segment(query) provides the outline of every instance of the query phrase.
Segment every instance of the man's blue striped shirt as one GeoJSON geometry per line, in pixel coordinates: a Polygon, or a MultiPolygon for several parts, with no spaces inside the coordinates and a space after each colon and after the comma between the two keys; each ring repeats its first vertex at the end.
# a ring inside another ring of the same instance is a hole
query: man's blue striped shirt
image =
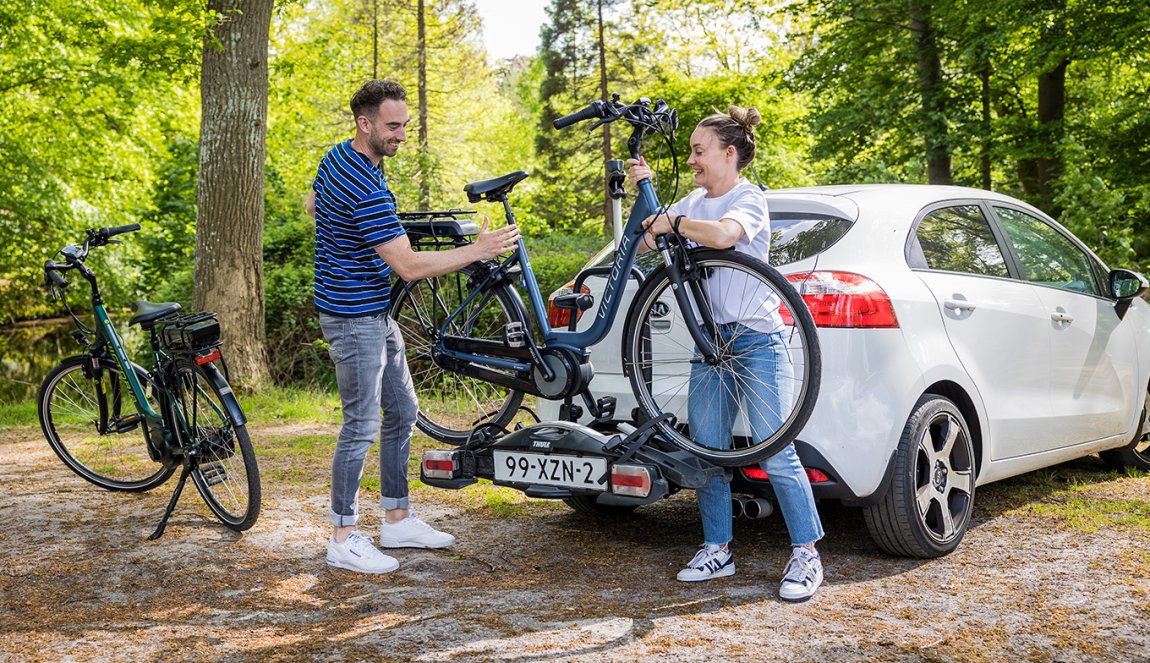
{"type": "Polygon", "coordinates": [[[375,252],[374,247],[387,243],[404,232],[396,214],[396,202],[380,169],[353,148],[350,140],[335,146],[321,161],[314,184],[316,231],[314,274],[314,300],[317,311],[340,317],[364,317],[387,312],[389,302],[391,269],[375,252]]]}

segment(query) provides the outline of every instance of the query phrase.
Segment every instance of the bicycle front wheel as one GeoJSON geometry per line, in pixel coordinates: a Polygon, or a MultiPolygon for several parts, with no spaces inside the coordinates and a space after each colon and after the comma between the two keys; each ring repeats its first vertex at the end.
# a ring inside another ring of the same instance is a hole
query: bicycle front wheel
{"type": "Polygon", "coordinates": [[[181,445],[193,464],[192,479],[211,511],[230,529],[243,532],[253,526],[260,512],[261,492],[259,473],[253,447],[245,425],[239,423],[225,404],[222,393],[229,387],[189,359],[178,359],[176,366],[176,388],[173,396],[171,414],[178,430],[181,445]]]}
{"type": "MultiPolygon", "coordinates": [[[[119,366],[108,359],[100,360],[95,370],[90,356],[75,356],[64,360],[49,373],[42,384],[38,398],[38,412],[43,432],[52,449],[68,468],[86,480],[108,490],[136,492],[146,491],[163,483],[175,471],[152,460],[147,447],[149,430],[145,421],[138,415],[132,391],[119,366]]],[[[151,378],[142,368],[134,367],[135,373],[153,409],[158,412],[159,408],[151,378]]]]}
{"type": "Polygon", "coordinates": [[[647,278],[629,309],[623,340],[623,364],[639,406],[647,417],[674,416],[658,426],[667,440],[699,457],[723,466],[748,466],[769,457],[793,441],[810,416],[819,392],[821,357],[814,323],[805,304],[793,286],[778,272],[760,260],[734,251],[695,249],[689,252],[696,269],[684,277],[685,291],[694,311],[682,311],[676,299],[666,265],[647,278]],[[697,419],[704,413],[731,420],[733,440],[715,440],[713,446],[694,440],[689,429],[688,404],[697,419]],[[695,345],[685,323],[685,314],[716,323],[704,333],[715,345],[717,360],[710,364],[695,345]]]}
{"type": "MultiPolygon", "coordinates": [[[[523,399],[524,393],[441,367],[434,359],[433,351],[448,317],[457,310],[470,293],[468,282],[476,266],[468,266],[458,271],[442,276],[411,282],[395,282],[391,316],[398,323],[404,339],[408,364],[419,403],[417,427],[438,441],[454,445],[464,444],[477,426],[490,423],[504,428],[512,421],[523,399]]],[[[529,334],[520,300],[514,291],[503,283],[487,287],[460,312],[447,329],[448,335],[502,342],[508,323],[517,322],[529,334]]]]}

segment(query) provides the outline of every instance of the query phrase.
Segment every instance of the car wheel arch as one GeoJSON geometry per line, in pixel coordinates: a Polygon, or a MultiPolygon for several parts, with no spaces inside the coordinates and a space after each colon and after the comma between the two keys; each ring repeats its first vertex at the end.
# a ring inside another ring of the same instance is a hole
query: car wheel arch
{"type": "Polygon", "coordinates": [[[965,420],[970,434],[975,458],[974,467],[976,480],[981,474],[984,456],[984,443],[981,418],[973,399],[961,385],[951,381],[943,380],[930,385],[923,393],[923,395],[931,394],[946,398],[954,403],[965,420]]]}

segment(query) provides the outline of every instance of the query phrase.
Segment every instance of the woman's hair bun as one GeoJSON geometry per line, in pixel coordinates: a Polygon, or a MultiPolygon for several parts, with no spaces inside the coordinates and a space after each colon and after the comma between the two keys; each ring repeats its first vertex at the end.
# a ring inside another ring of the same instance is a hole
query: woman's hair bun
{"type": "Polygon", "coordinates": [[[748,108],[744,108],[736,105],[730,105],[728,112],[731,118],[749,133],[752,133],[762,120],[761,115],[758,110],[752,107],[748,108]]]}

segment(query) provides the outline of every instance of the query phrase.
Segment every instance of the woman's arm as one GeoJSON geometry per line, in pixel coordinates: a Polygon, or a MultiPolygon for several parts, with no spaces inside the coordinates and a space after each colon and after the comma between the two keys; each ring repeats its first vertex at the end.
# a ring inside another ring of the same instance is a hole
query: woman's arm
{"type": "Polygon", "coordinates": [[[673,217],[665,214],[647,218],[645,225],[651,238],[649,243],[653,245],[653,237],[673,231],[677,218],[679,234],[686,238],[706,247],[721,249],[731,248],[745,233],[742,225],[733,219],[725,218],[715,221],[691,219],[681,215],[673,217]]]}

